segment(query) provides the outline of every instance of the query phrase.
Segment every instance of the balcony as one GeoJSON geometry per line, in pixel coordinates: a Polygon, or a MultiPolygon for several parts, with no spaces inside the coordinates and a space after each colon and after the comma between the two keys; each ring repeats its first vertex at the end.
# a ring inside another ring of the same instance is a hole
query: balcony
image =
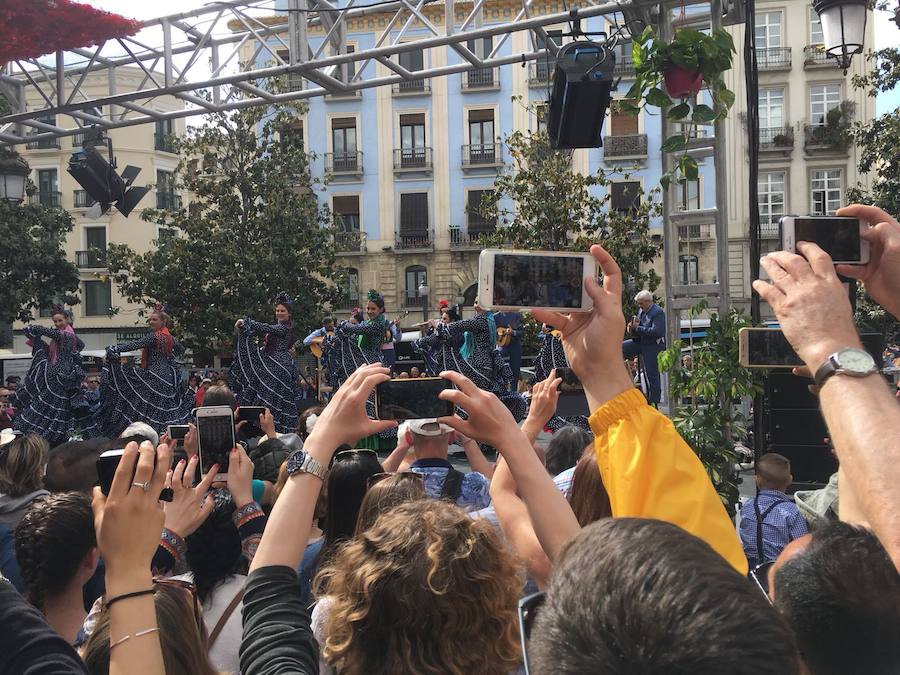
{"type": "Polygon", "coordinates": [[[397,172],[418,171],[423,172],[430,172],[432,169],[432,149],[429,147],[412,147],[404,148],[394,149],[394,170],[397,172]]]}
{"type": "Polygon", "coordinates": [[[678,226],[678,231],[679,241],[683,242],[690,241],[707,241],[713,238],[713,235],[715,226],[712,224],[691,224],[678,226]]]}
{"type": "Polygon", "coordinates": [[[156,208],[164,210],[178,210],[182,208],[182,200],[180,195],[170,191],[157,191],[156,198],[156,208]]]}
{"type": "Polygon", "coordinates": [[[404,306],[408,308],[428,308],[428,295],[420,296],[416,290],[407,289],[405,291],[404,302],[404,306]]]}
{"type": "Polygon", "coordinates": [[[501,156],[501,146],[492,143],[490,144],[468,145],[462,145],[462,165],[464,169],[468,168],[485,167],[498,167],[502,165],[501,156]]]}
{"type": "Polygon", "coordinates": [[[175,136],[169,134],[154,133],[154,146],[155,150],[170,153],[176,153],[176,149],[175,136]]]}
{"type": "Polygon", "coordinates": [[[775,222],[760,222],[760,237],[766,239],[780,239],[781,235],[780,226],[778,220],[773,221],[775,222]]]}
{"type": "MultiPolygon", "coordinates": [[[[60,149],[59,138],[44,138],[39,140],[31,141],[26,143],[26,148],[30,150],[60,149]]],[[[33,136],[37,134],[32,132],[32,134],[28,134],[28,136],[33,136]]],[[[46,132],[38,132],[42,134],[46,132]]]]}
{"type": "Polygon", "coordinates": [[[94,201],[88,194],[85,189],[73,190],[73,200],[75,208],[88,208],[93,205],[94,201]]]}
{"type": "Polygon", "coordinates": [[[303,91],[304,87],[303,78],[299,73],[293,72],[291,73],[286,73],[280,77],[280,82],[285,92],[303,91]]]}
{"type": "Polygon", "coordinates": [[[462,74],[462,78],[461,87],[463,91],[499,89],[499,80],[496,68],[482,68],[469,71],[462,74]]]}
{"type": "Polygon", "coordinates": [[[85,139],[87,135],[86,132],[79,132],[71,136],[71,144],[73,148],[82,148],[84,144],[85,139]]]}
{"type": "Polygon", "coordinates": [[[626,78],[633,77],[635,73],[634,64],[629,53],[628,57],[624,59],[618,58],[615,64],[613,73],[615,77],[624,77],[626,78]]]}
{"type": "Polygon", "coordinates": [[[392,88],[393,95],[397,96],[430,94],[430,81],[426,79],[416,79],[414,80],[405,80],[394,84],[392,88]]]}
{"type": "Polygon", "coordinates": [[[756,53],[757,67],[759,71],[783,71],[790,70],[792,65],[791,47],[773,47],[771,48],[755,49],[756,53]]]}
{"type": "Polygon", "coordinates": [[[809,69],[830,67],[835,68],[837,62],[826,54],[823,45],[809,45],[804,48],[804,68],[809,69]]]}
{"type": "Polygon", "coordinates": [[[433,238],[430,232],[426,230],[421,230],[401,232],[397,234],[395,242],[395,250],[408,252],[413,251],[429,251],[433,249],[433,238]]]}
{"type": "Polygon", "coordinates": [[[78,269],[104,269],[106,266],[105,251],[94,249],[84,251],[76,251],[76,265],[78,269]]]}
{"type": "Polygon", "coordinates": [[[38,205],[51,208],[60,207],[61,203],[61,192],[57,191],[39,191],[28,196],[28,201],[30,205],[38,205]]]}
{"type": "Polygon", "coordinates": [[[360,307],[360,297],[359,292],[355,291],[353,292],[343,294],[337,301],[335,309],[348,310],[355,308],[360,307]]]}
{"type": "Polygon", "coordinates": [[[362,151],[338,153],[325,153],[326,172],[336,175],[359,175],[363,174],[362,151]]]}
{"type": "Polygon", "coordinates": [[[480,241],[482,236],[492,234],[495,230],[490,223],[477,225],[473,223],[468,227],[466,233],[460,225],[451,225],[449,229],[450,235],[450,247],[455,250],[474,249],[478,249],[482,248],[480,241]]]}
{"type": "Polygon", "coordinates": [[[545,87],[549,85],[552,80],[555,65],[551,65],[546,59],[540,59],[529,63],[529,86],[534,87],[545,87]]]}
{"type": "Polygon", "coordinates": [[[786,154],[790,153],[794,145],[794,135],[792,126],[785,126],[783,127],[761,128],[759,131],[759,148],[761,152],[781,152],[786,154]]]}
{"type": "Polygon", "coordinates": [[[610,159],[646,158],[648,153],[648,138],[646,134],[631,134],[627,135],[606,136],[604,139],[604,158],[610,159]]]}
{"type": "Polygon", "coordinates": [[[807,155],[816,155],[827,154],[846,155],[852,142],[852,138],[848,129],[835,125],[826,124],[822,125],[808,125],[804,126],[804,150],[807,155]]]}
{"type": "Polygon", "coordinates": [[[337,253],[353,254],[366,251],[366,243],[365,233],[357,230],[355,231],[340,231],[335,233],[335,248],[337,253]]]}

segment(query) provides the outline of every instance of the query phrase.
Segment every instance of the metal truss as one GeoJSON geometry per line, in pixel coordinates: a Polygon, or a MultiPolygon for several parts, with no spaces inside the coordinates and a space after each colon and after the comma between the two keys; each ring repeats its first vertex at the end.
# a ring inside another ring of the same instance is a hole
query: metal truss
{"type": "MultiPolygon", "coordinates": [[[[248,0],[241,2],[213,2],[198,10],[145,21],[140,35],[159,36],[156,46],[134,37],[111,40],[96,47],[8,63],[0,74],[0,95],[7,99],[13,112],[0,118],[0,147],[76,134],[93,125],[106,129],[337,94],[413,80],[438,77],[469,70],[527,62],[556,53],[558,47],[551,41],[536,39],[547,38],[543,26],[603,15],[623,16],[626,24],[638,19],[647,24],[654,4],[640,0],[595,4],[594,0],[566,12],[538,14],[536,0],[523,0],[512,21],[483,26],[483,11],[489,0],[466,1],[467,17],[457,26],[454,0],[401,0],[358,6],[351,0],[339,7],[326,0],[289,0],[287,13],[268,10],[269,17],[260,16],[264,0],[248,0]],[[372,49],[346,54],[347,21],[381,13],[390,17],[372,49]],[[395,57],[402,52],[448,46],[462,57],[462,63],[410,72],[395,57]],[[532,31],[528,51],[499,57],[498,53],[512,32],[532,31]],[[270,78],[298,77],[314,85],[294,91],[270,91],[263,87],[270,78]],[[500,35],[489,55],[478,54],[466,47],[469,40],[500,35]],[[162,112],[149,106],[159,96],[173,96],[185,102],[183,109],[162,112]],[[139,85],[120,92],[123,68],[142,77],[139,85]],[[78,125],[70,129],[41,120],[61,113],[70,116],[78,125]],[[374,61],[388,68],[392,74],[373,78],[369,65],[374,61]],[[442,7],[443,25],[435,25],[428,17],[428,8],[442,7]],[[308,38],[312,30],[325,36],[315,50],[308,38]],[[43,106],[25,110],[25,99],[42,101],[43,106]],[[352,78],[345,77],[349,63],[359,63],[352,78]],[[98,83],[106,78],[103,94],[97,95],[98,83]],[[273,24],[272,15],[282,18],[273,24]]],[[[613,36],[608,43],[613,47],[618,36],[613,36]]]]}

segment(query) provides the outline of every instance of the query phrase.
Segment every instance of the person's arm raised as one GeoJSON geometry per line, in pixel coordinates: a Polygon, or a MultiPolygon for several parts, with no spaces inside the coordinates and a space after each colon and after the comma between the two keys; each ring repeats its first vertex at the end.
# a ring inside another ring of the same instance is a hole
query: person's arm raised
{"type": "Polygon", "coordinates": [[[119,597],[107,610],[110,617],[110,675],[166,675],[155,608],[150,563],[157,546],[164,521],[164,513],[158,499],[164,485],[171,458],[169,447],[163,444],[156,451],[148,441],[139,446],[133,442],[127,445],[117,468],[108,497],[95,487],[93,503],[98,546],[106,567],[106,602],[119,597]],[[138,595],[123,597],[133,593],[138,595]]]}
{"type": "Polygon", "coordinates": [[[579,525],[565,497],[560,493],[533,450],[527,437],[517,425],[508,408],[493,394],[480,389],[464,376],[454,371],[445,371],[440,375],[457,386],[455,390],[444,390],[438,395],[444,400],[451,401],[468,413],[468,420],[463,420],[457,415],[440,418],[440,422],[471,438],[487,443],[496,448],[507,462],[533,522],[535,531],[543,549],[551,560],[555,560],[565,544],[577,534],[579,525]]]}
{"type": "Polygon", "coordinates": [[[530,443],[534,444],[538,436],[556,412],[559,396],[559,389],[562,379],[556,376],[556,369],[554,368],[545,380],[535,383],[532,389],[529,407],[527,416],[521,427],[530,443]]]}
{"type": "MultiPolygon", "coordinates": [[[[849,481],[865,517],[896,565],[900,568],[900,511],[896,508],[900,498],[900,408],[881,375],[874,374],[866,377],[832,376],[819,389],[819,401],[842,468],[841,482],[849,481]]],[[[846,291],[837,276],[831,258],[815,244],[800,242],[797,247],[802,256],[779,251],[764,257],[761,263],[773,282],[754,281],[753,288],[772,307],[787,338],[811,372],[815,372],[831,354],[845,347],[861,348],[861,343],[853,323],[852,312],[846,291]]]]}

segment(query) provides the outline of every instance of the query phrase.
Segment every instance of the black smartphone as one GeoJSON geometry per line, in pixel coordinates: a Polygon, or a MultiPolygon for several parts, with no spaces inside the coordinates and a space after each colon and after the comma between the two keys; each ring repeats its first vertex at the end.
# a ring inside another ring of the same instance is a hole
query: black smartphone
{"type": "MultiPolygon", "coordinates": [[[[784,335],[780,328],[742,328],[739,332],[739,359],[742,366],[752,368],[788,368],[801,367],[805,365],[784,335]]],[[[881,335],[876,333],[863,333],[860,337],[864,349],[870,353],[877,363],[881,363],[883,358],[884,341],[881,335]]]]}
{"type": "Polygon", "coordinates": [[[449,381],[442,378],[433,377],[431,378],[415,378],[393,379],[377,385],[375,396],[375,414],[377,419],[386,420],[432,419],[455,414],[453,402],[438,399],[439,392],[454,388],[449,381]]]}
{"type": "Polygon", "coordinates": [[[175,446],[183,446],[185,437],[189,431],[189,425],[185,424],[180,424],[178,425],[169,425],[167,429],[167,434],[169,438],[175,446]]]}
{"type": "MultiPolygon", "coordinates": [[[[96,464],[98,479],[98,484],[103,495],[108,495],[116,472],[119,464],[124,453],[124,449],[114,449],[103,452],[97,459],[96,464]]],[[[171,502],[173,498],[173,493],[171,488],[165,488],[160,493],[159,500],[164,501],[171,502]]],[[[132,474],[132,483],[133,481],[137,466],[135,463],[135,468],[132,474]]],[[[154,469],[156,465],[156,457],[154,454],[154,469]]]]}
{"type": "Polygon", "coordinates": [[[581,383],[578,377],[570,367],[556,367],[556,376],[562,379],[562,385],[577,387],[581,386],[581,383]]]}
{"type": "Polygon", "coordinates": [[[230,406],[204,406],[196,409],[196,415],[201,473],[205,475],[214,464],[218,464],[218,475],[226,479],[227,475],[230,453],[235,445],[234,415],[230,406]]]}
{"type": "Polygon", "coordinates": [[[244,438],[254,438],[264,435],[259,423],[259,418],[265,411],[265,407],[259,406],[242,406],[238,408],[236,422],[246,421],[246,424],[240,427],[244,438]]]}

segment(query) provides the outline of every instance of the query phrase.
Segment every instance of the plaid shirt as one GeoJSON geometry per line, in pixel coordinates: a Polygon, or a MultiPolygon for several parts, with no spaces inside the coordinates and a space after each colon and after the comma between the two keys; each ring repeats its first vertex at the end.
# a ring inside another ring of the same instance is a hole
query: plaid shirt
{"type": "Polygon", "coordinates": [[[774,490],[761,490],[756,498],[748,500],[742,507],[740,512],[741,518],[739,529],[743,548],[751,569],[761,563],[775,560],[789,542],[809,532],[808,527],[796,504],[784,493],[774,490]],[[760,515],[764,514],[772,505],[776,504],[762,521],[762,546],[763,560],[758,560],[757,541],[757,519],[754,503],[757,499],[760,515]],[[777,504],[778,500],[785,500],[777,504]]]}

